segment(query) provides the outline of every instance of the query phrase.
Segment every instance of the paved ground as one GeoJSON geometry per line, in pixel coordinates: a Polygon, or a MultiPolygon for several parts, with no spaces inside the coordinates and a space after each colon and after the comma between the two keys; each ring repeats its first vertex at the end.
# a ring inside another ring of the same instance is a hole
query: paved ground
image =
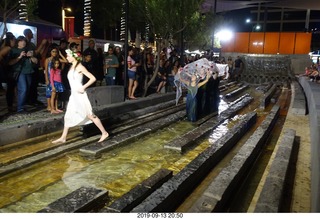
{"type": "MultiPolygon", "coordinates": [[[[300,137],[300,142],[298,155],[298,159],[296,165],[296,173],[293,188],[291,211],[301,213],[307,213],[311,212],[311,170],[310,172],[311,165],[310,128],[309,115],[298,115],[293,112],[292,108],[293,100],[291,102],[284,126],[280,135],[279,140],[281,140],[282,136],[287,129],[292,129],[296,131],[296,136],[300,137]]],[[[248,212],[253,212],[261,190],[266,178],[266,176],[273,160],[279,145],[280,141],[278,141],[273,154],[270,160],[258,187],[255,195],[249,208],[248,212]]],[[[294,88],[292,96],[294,97],[294,88]]]]}

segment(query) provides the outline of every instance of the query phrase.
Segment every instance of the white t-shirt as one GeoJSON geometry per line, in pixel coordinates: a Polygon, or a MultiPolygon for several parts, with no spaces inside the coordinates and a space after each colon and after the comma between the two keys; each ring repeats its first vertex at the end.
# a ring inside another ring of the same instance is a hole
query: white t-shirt
{"type": "Polygon", "coordinates": [[[136,72],[136,66],[129,68],[129,65],[134,65],[136,63],[134,59],[131,58],[131,56],[128,56],[127,60],[128,64],[128,70],[136,72]]]}

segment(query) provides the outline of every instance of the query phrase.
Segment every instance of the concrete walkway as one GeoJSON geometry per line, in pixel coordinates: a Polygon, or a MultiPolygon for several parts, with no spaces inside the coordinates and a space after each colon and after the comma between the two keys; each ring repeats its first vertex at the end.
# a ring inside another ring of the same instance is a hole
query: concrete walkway
{"type": "MultiPolygon", "coordinates": [[[[297,83],[292,85],[292,98],[288,113],[278,141],[273,153],[268,164],[254,196],[251,204],[248,210],[250,213],[254,212],[255,207],[268,173],[271,165],[274,159],[284,132],[289,129],[292,129],[296,131],[296,135],[300,141],[298,156],[296,164],[296,173],[293,187],[291,208],[291,212],[303,213],[307,213],[311,212],[311,159],[310,126],[309,115],[298,114],[296,109],[293,107],[294,99],[296,95],[294,86],[300,86],[297,83]]],[[[320,84],[319,89],[320,91],[320,84]]]]}

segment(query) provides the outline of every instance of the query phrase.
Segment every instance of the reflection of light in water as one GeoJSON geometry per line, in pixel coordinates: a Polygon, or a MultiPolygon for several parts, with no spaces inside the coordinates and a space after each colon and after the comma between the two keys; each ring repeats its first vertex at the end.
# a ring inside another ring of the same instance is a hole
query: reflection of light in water
{"type": "Polygon", "coordinates": [[[69,166],[64,173],[62,177],[62,180],[67,187],[72,190],[75,190],[81,187],[82,186],[89,186],[91,185],[87,183],[87,185],[83,185],[81,178],[79,179],[79,174],[75,174],[81,171],[84,168],[85,164],[81,161],[78,159],[67,156],[68,157],[68,161],[66,162],[70,165],[69,166]],[[74,177],[75,175],[79,180],[75,180],[74,177]]]}
{"type": "Polygon", "coordinates": [[[209,139],[209,143],[212,144],[222,137],[222,136],[228,132],[229,128],[227,127],[228,123],[228,120],[224,121],[223,123],[213,130],[213,132],[210,136],[209,139]]]}
{"type": "Polygon", "coordinates": [[[219,110],[218,109],[219,113],[219,114],[223,111],[227,109],[228,107],[228,106],[227,102],[223,100],[222,95],[220,95],[219,110]]]}
{"type": "MultiPolygon", "coordinates": [[[[92,186],[109,190],[109,194],[112,200],[118,198],[143,180],[147,178],[161,168],[171,169],[176,173],[183,168],[200,153],[218,139],[228,132],[242,116],[238,115],[218,126],[212,133],[209,140],[206,139],[186,154],[162,148],[163,146],[174,138],[183,134],[194,128],[193,124],[184,120],[169,126],[164,129],[142,138],[137,141],[103,154],[102,158],[89,161],[79,157],[78,152],[72,153],[44,164],[45,163],[36,164],[29,169],[6,180],[1,181],[0,212],[36,212],[55,200],[68,194],[81,186],[92,186]]],[[[259,106],[259,96],[256,95],[255,102],[244,110],[242,113],[251,112],[259,106]]],[[[228,104],[221,98],[219,106],[219,114],[228,108],[228,104]]],[[[265,113],[262,109],[260,113],[265,113]]]]}
{"type": "Polygon", "coordinates": [[[212,144],[214,143],[224,135],[235,125],[244,117],[246,116],[244,115],[235,115],[235,116],[228,120],[228,119],[223,122],[223,123],[213,130],[213,132],[210,136],[209,139],[209,143],[212,144]]]}

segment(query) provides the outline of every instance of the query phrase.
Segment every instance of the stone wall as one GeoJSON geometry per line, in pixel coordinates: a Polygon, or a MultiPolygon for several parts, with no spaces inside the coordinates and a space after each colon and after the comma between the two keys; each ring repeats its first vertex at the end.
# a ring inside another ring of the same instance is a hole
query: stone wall
{"type": "Polygon", "coordinates": [[[249,55],[243,55],[241,58],[244,63],[244,70],[241,75],[241,81],[243,81],[254,84],[259,84],[268,82],[279,83],[285,83],[290,80],[292,76],[291,69],[291,60],[289,56],[277,55],[253,55],[247,54],[249,55]]]}
{"type": "Polygon", "coordinates": [[[315,83],[310,81],[305,77],[300,77],[299,82],[303,88],[307,99],[309,114],[310,124],[311,156],[311,212],[320,212],[320,134],[319,136],[320,130],[320,84],[315,83]]]}
{"type": "Polygon", "coordinates": [[[306,66],[310,66],[312,62],[309,55],[269,55],[251,54],[229,53],[225,53],[221,55],[226,58],[230,56],[234,61],[238,55],[239,55],[244,63],[244,72],[242,73],[241,80],[250,83],[254,84],[267,83],[265,82],[281,83],[291,81],[292,77],[295,75],[303,74],[306,66]]]}
{"type": "Polygon", "coordinates": [[[88,96],[91,103],[92,107],[96,107],[117,103],[124,102],[124,87],[122,86],[115,85],[113,86],[104,86],[92,87],[87,89],[88,96]]]}

